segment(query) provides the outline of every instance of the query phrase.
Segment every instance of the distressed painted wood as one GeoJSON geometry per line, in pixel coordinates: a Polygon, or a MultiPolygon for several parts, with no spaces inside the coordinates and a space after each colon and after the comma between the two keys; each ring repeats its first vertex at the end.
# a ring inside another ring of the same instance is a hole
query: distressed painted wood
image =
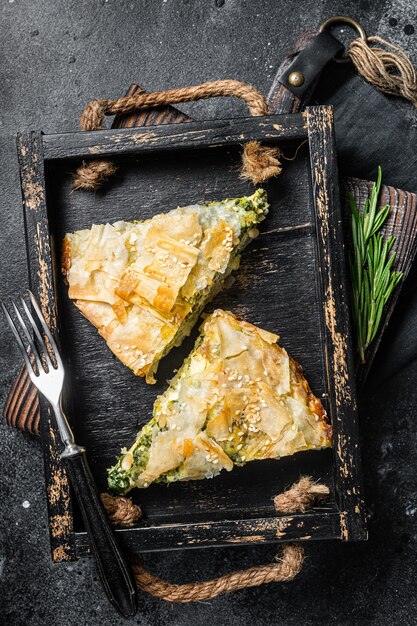
{"type": "MultiPolygon", "coordinates": [[[[262,226],[260,237],[243,254],[241,267],[231,288],[221,293],[206,310],[218,307],[230,309],[249,320],[281,335],[283,345],[301,363],[315,393],[321,397],[331,415],[338,440],[348,421],[338,415],[347,409],[346,403],[336,406],[335,397],[343,397],[343,386],[350,388],[350,379],[337,378],[334,386],[323,301],[327,272],[334,271],[334,266],[325,264],[319,253],[319,230],[315,217],[320,205],[321,219],[331,227],[341,218],[336,199],[337,192],[328,109],[313,109],[306,116],[294,115],[295,123],[301,129],[311,118],[311,128],[303,128],[313,144],[309,150],[302,149],[296,161],[288,163],[280,177],[269,182],[267,188],[271,206],[270,214],[262,226]],[[312,164],[321,159],[321,176],[311,178],[312,164]],[[329,150],[324,156],[316,153],[322,149],[329,150]]],[[[173,484],[169,488],[158,484],[131,494],[141,506],[145,516],[135,529],[118,532],[136,551],[287,540],[317,538],[359,539],[366,535],[358,529],[356,510],[348,504],[356,500],[359,511],[363,505],[359,498],[360,466],[356,467],[358,481],[353,495],[342,493],[347,483],[339,470],[337,456],[329,450],[318,453],[305,453],[278,461],[252,463],[212,480],[173,484]],[[283,521],[274,511],[272,498],[296,480],[302,472],[326,482],[332,494],[326,503],[293,522],[283,521]],[[268,521],[262,534],[264,519],[268,521]]],[[[146,159],[124,158],[120,173],[102,194],[70,193],[72,163],[60,159],[46,161],[46,183],[49,211],[47,223],[53,243],[51,257],[59,259],[60,243],[65,232],[89,226],[93,223],[126,219],[144,219],[178,205],[251,193],[251,186],[239,179],[236,172],[240,159],[241,145],[232,146],[228,135],[224,136],[216,150],[184,151],[180,141],[173,160],[171,144],[165,152],[161,149],[163,135],[160,131],[161,143],[156,158],[151,150],[146,159]]],[[[106,489],[105,472],[120,448],[133,440],[140,425],[149,419],[154,398],[166,387],[166,381],[191,348],[196,333],[162,362],[156,386],[146,385],[113,357],[95,330],[70,302],[59,273],[58,263],[54,263],[62,349],[69,371],[72,405],[68,405],[68,414],[78,442],[87,446],[91,468],[101,490],[106,489]]],[[[86,545],[83,529],[76,511],[73,519],[76,554],[85,555],[86,545]]],[[[30,257],[30,273],[36,276],[44,260],[33,253],[30,257]]],[[[347,448],[358,445],[350,429],[345,444],[347,448]]],[[[182,135],[187,125],[193,135],[198,125],[190,123],[177,128],[182,135]]],[[[354,407],[348,407],[349,423],[356,420],[354,407]]],[[[273,122],[282,130],[281,117],[276,116],[273,122]]],[[[351,461],[356,454],[349,449],[345,451],[351,461]]],[[[336,246],[342,232],[335,228],[336,246]]],[[[137,155],[142,154],[140,143],[135,146],[137,155]]],[[[47,445],[52,445],[50,434],[46,433],[47,445]]],[[[165,127],[169,138],[173,130],[165,127]]],[[[48,209],[43,205],[43,219],[48,209]]],[[[50,254],[46,262],[52,266],[50,254]]]]}
{"type": "MultiPolygon", "coordinates": [[[[155,545],[160,550],[177,550],[207,547],[254,545],[295,541],[304,541],[324,539],[341,539],[340,514],[336,511],[313,511],[307,514],[254,519],[232,520],[224,522],[218,522],[182,525],[174,525],[159,527],[144,527],[140,529],[119,531],[118,538],[122,543],[124,548],[136,553],[140,542],[140,552],[150,552],[155,551],[155,545]],[[140,538],[138,543],[138,534],[140,538]]],[[[77,553],[81,558],[90,554],[86,533],[78,533],[76,537],[77,553]]]]}
{"type": "Polygon", "coordinates": [[[355,385],[355,370],[351,340],[351,333],[345,267],[345,247],[343,243],[343,228],[338,187],[336,183],[338,178],[334,138],[333,111],[331,107],[315,107],[307,110],[313,195],[315,199],[318,239],[318,253],[321,260],[324,314],[326,330],[325,337],[326,360],[328,368],[328,374],[332,380],[329,397],[333,429],[333,441],[337,478],[338,500],[342,513],[343,539],[364,539],[365,515],[362,493],[359,442],[355,385]]]}
{"type": "Polygon", "coordinates": [[[43,136],[44,160],[57,160],[74,158],[113,157],[122,155],[155,153],[155,151],[184,150],[198,150],[220,146],[227,147],[241,144],[252,139],[268,142],[306,138],[306,123],[303,115],[286,115],[280,117],[278,122],[276,116],[245,117],[229,120],[212,120],[205,122],[189,122],[172,125],[163,125],[155,127],[133,128],[72,133],[43,136]]]}
{"type": "MultiPolygon", "coordinates": [[[[52,332],[56,334],[57,329],[55,309],[55,296],[46,201],[43,154],[41,133],[32,132],[18,136],[17,143],[25,226],[27,242],[28,261],[30,269],[30,288],[37,298],[45,318],[52,332]]],[[[59,434],[49,404],[40,398],[41,419],[40,425],[43,447],[49,523],[52,557],[54,561],[64,561],[74,558],[75,552],[72,511],[68,479],[59,457],[60,451],[60,443],[59,434]]]]}

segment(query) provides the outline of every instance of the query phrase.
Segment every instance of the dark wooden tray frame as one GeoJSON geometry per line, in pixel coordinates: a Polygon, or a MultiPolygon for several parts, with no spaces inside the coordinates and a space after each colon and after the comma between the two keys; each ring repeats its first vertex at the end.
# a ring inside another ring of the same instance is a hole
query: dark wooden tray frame
{"type": "MultiPolygon", "coordinates": [[[[323,331],[329,408],[334,432],[334,469],[335,503],[313,509],[305,514],[233,520],[225,519],[203,523],[145,526],[117,531],[123,545],[137,551],[147,551],[184,548],[319,539],[362,540],[366,538],[365,512],[361,492],[361,476],[353,359],[350,337],[342,227],[334,137],[332,107],[309,107],[305,113],[168,125],[150,128],[135,128],[51,135],[34,132],[19,135],[17,140],[31,288],[39,300],[44,314],[53,332],[57,333],[57,316],[53,268],[47,212],[44,162],[74,159],[103,158],[180,150],[189,150],[236,146],[250,140],[260,140],[271,144],[292,139],[308,141],[311,176],[312,200],[315,212],[323,307],[323,331]]],[[[49,407],[41,400],[41,436],[43,444],[52,556],[54,561],[68,560],[88,554],[88,543],[85,532],[74,532],[70,489],[59,456],[61,444],[49,407]]]]}

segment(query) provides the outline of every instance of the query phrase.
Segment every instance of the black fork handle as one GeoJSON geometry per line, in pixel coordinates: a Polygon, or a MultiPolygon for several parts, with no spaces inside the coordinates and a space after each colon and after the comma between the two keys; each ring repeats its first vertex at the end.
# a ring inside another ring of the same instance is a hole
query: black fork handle
{"type": "Polygon", "coordinates": [[[137,611],[137,588],[129,565],[118,546],[112,529],[110,525],[96,486],[88,465],[85,450],[81,449],[79,453],[65,457],[62,460],[66,468],[73,488],[80,506],[89,539],[90,546],[95,558],[100,579],[110,602],[123,617],[130,617],[135,615],[137,611]]]}

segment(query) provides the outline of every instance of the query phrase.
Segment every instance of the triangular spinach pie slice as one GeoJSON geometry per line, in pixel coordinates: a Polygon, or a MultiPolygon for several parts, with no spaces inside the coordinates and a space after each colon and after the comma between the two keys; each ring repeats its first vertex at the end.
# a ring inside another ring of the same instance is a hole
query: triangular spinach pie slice
{"type": "Polygon", "coordinates": [[[139,376],[146,376],[147,382],[152,383],[160,359],[188,335],[205,305],[221,288],[225,279],[239,264],[239,254],[251,238],[259,234],[255,226],[263,220],[268,211],[266,192],[259,188],[252,196],[178,208],[142,222],[117,222],[113,224],[98,225],[64,236],[62,268],[69,287],[68,294],[80,310],[96,327],[115,355],[139,376]]]}
{"type": "Polygon", "coordinates": [[[168,482],[215,477],[224,469],[230,471],[234,465],[242,465],[250,461],[284,457],[300,451],[325,448],[331,446],[331,427],[328,423],[326,413],[319,399],[313,395],[300,367],[277,342],[278,336],[239,319],[229,312],[216,310],[204,323],[193,350],[180,369],[165,392],[156,399],[152,418],[142,429],[130,450],[122,449],[122,455],[108,473],[109,488],[123,494],[135,487],[146,487],[153,482],[168,482]]]}

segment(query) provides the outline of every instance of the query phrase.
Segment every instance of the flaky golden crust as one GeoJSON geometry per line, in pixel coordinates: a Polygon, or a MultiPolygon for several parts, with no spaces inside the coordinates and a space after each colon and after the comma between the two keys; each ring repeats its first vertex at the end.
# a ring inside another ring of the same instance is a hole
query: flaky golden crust
{"type": "Polygon", "coordinates": [[[111,483],[126,489],[134,486],[145,487],[155,481],[167,482],[215,477],[222,469],[231,470],[234,465],[242,465],[250,461],[281,458],[301,451],[322,449],[330,446],[330,428],[323,405],[310,389],[299,364],[277,343],[278,336],[238,318],[228,311],[217,310],[205,320],[194,350],[179,371],[164,394],[155,401],[153,419],[142,429],[137,441],[127,453],[127,460],[123,460],[111,470],[111,483]],[[131,471],[123,475],[123,470],[128,464],[131,471]]]}
{"type": "Polygon", "coordinates": [[[62,247],[61,264],[70,299],[97,328],[114,354],[138,376],[146,376],[147,383],[155,382],[154,375],[159,361],[174,345],[178,345],[190,331],[204,305],[220,289],[225,278],[238,264],[238,253],[248,241],[246,230],[263,219],[268,207],[264,190],[258,190],[249,198],[243,198],[205,205],[181,207],[142,222],[118,222],[114,224],[94,224],[91,228],[66,235],[62,247]]]}
{"type": "Polygon", "coordinates": [[[312,412],[319,417],[320,420],[326,428],[328,438],[332,439],[332,428],[329,422],[328,416],[320,400],[311,391],[309,384],[304,375],[302,367],[294,358],[290,357],[290,363],[293,369],[295,379],[301,384],[306,394],[307,399],[307,403],[312,412]]]}

